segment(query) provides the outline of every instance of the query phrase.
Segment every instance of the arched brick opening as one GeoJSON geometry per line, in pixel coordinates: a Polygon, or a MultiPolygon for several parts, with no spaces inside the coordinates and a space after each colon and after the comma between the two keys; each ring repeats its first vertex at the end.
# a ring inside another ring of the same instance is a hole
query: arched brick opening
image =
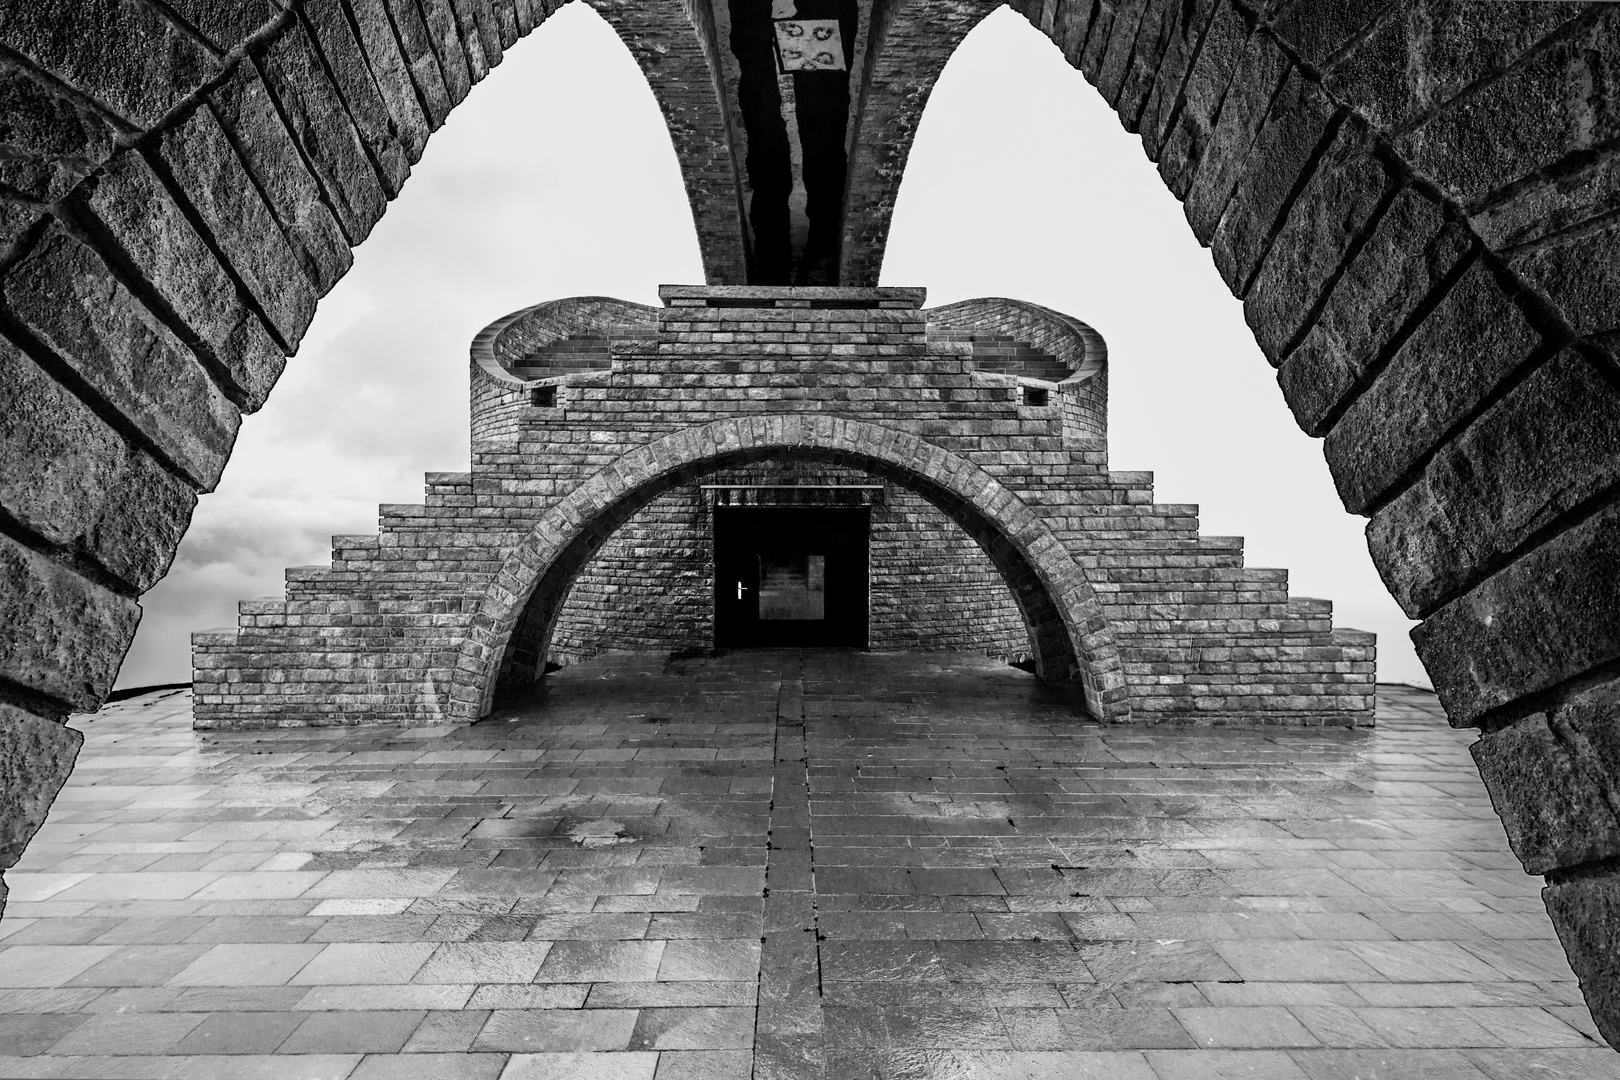
{"type": "Polygon", "coordinates": [[[808,460],[853,467],[912,490],[943,510],[980,544],[1005,579],[1025,619],[1037,674],[1051,682],[1079,681],[1087,713],[1109,722],[1129,719],[1129,702],[1116,646],[1097,599],[1079,566],[1029,507],[982,469],[927,442],[894,430],[855,421],[786,416],[721,421],[675,433],[629,453],[570,494],[532,528],[523,543],[507,556],[462,645],[451,693],[451,715],[469,720],[491,709],[508,648],[521,623],[525,640],[543,657],[554,619],[575,576],[614,531],[659,494],[705,473],[769,458],[808,460]]]}
{"type": "MultiPolygon", "coordinates": [[[[1302,427],[1321,437],[1346,508],[1369,517],[1369,547],[1392,592],[1416,619],[1419,649],[1454,723],[1484,731],[1475,753],[1517,856],[1549,881],[1545,899],[1605,1037],[1620,1040],[1620,614],[1620,414],[1619,99],[1620,7],[1602,4],[1311,3],[1306,0],[1018,0],[1014,4],[1103,94],[1157,165],[1245,311],[1302,427]]],[[[261,7],[192,0],[50,0],[0,11],[1,74],[8,96],[0,208],[0,572],[6,597],[0,659],[0,869],[17,859],[70,769],[79,737],[60,723],[70,708],[94,708],[106,694],[139,616],[136,598],[164,573],[199,492],[218,480],[242,413],[260,406],[314,309],[402,184],[430,134],[509,46],[557,7],[551,0],[291,0],[261,7]]],[[[737,228],[705,225],[704,199],[735,217],[735,154],[723,146],[724,111],[665,91],[723,83],[710,74],[680,79],[681,57],[714,55],[713,25],[699,22],[674,53],[649,40],[638,56],[678,78],[655,83],[682,157],[711,273],[721,282],[742,264],[737,228]]],[[[880,108],[880,80],[864,82],[871,181],[851,154],[852,224],[869,194],[873,211],[841,256],[849,284],[881,257],[884,177],[897,177],[929,86],[961,26],[893,64],[892,107],[880,108]]],[[[891,42],[909,25],[926,34],[929,5],[884,4],[891,42]]],[[[599,10],[676,13],[685,4],[598,2],[599,10]]],[[[967,27],[993,5],[948,5],[967,27]]]]}

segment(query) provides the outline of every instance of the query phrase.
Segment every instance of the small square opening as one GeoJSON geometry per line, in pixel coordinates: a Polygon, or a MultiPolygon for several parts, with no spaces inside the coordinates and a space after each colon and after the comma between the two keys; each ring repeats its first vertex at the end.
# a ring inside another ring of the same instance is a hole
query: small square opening
{"type": "Polygon", "coordinates": [[[1045,388],[1034,387],[1025,385],[1022,389],[1023,404],[1027,406],[1047,406],[1049,398],[1049,391],[1045,388]]]}
{"type": "Polygon", "coordinates": [[[557,389],[555,385],[547,385],[532,388],[530,395],[531,406],[543,408],[554,408],[557,403],[557,389]]]}

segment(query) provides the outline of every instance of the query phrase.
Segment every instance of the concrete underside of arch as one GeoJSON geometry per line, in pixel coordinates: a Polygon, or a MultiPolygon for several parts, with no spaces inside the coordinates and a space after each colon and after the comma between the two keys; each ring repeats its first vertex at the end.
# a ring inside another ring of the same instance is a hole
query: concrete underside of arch
{"type": "MultiPolygon", "coordinates": [[[[1370,517],[1369,546],[1394,595],[1422,625],[1418,647],[1454,723],[1484,730],[1475,756],[1525,870],[1548,878],[1547,901],[1602,1032],[1620,1038],[1619,712],[1613,690],[1620,649],[1616,490],[1620,422],[1615,103],[1603,90],[1620,54],[1615,5],[1477,5],[1440,19],[1428,3],[1350,6],[1247,0],[1021,1],[1013,5],[1092,82],[1141,140],[1245,310],[1302,427],[1321,437],[1347,509],[1370,517]]],[[[268,6],[64,0],[9,6],[0,20],[8,105],[6,171],[0,195],[0,374],[8,407],[0,418],[0,576],[7,599],[0,635],[0,867],[21,853],[70,769],[78,739],[61,720],[104,699],[140,614],[135,599],[163,575],[199,493],[216,483],[242,413],[259,408],[314,312],[448,113],[514,42],[555,10],[549,0],[349,1],[268,6]]],[[[717,135],[709,173],[688,172],[694,203],[717,184],[734,203],[737,156],[720,119],[676,125],[717,135]]],[[[741,226],[728,225],[737,262],[711,261],[712,273],[743,271],[741,226]]],[[[445,478],[434,497],[472,497],[463,481],[445,478]]],[[[691,56],[713,47],[712,28],[701,26],[691,56]]],[[[447,691],[427,679],[420,700],[439,701],[447,691]]],[[[898,176],[904,152],[875,171],[898,176]]]]}

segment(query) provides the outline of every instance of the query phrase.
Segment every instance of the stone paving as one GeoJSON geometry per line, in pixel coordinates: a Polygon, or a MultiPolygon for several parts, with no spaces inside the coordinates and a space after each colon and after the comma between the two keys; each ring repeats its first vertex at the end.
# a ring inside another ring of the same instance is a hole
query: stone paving
{"type": "Polygon", "coordinates": [[[193,733],[187,693],[150,694],[74,720],[88,735],[76,772],[9,881],[11,900],[0,926],[0,1076],[699,1080],[741,1078],[1322,1078],[1620,1078],[1620,1057],[1599,1042],[1530,878],[1515,863],[1466,752],[1474,734],[1446,728],[1430,694],[1381,686],[1377,730],[1105,728],[1073,719],[1030,675],[977,658],[803,651],[688,658],[614,654],[554,674],[544,695],[475,726],[193,733]]]}

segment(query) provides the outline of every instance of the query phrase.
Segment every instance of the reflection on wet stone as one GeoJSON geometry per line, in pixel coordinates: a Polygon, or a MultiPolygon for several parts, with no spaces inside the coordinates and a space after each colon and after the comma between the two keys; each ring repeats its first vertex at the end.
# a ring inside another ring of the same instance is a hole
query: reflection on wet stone
{"type": "Polygon", "coordinates": [[[906,656],[806,650],[691,658],[613,654],[552,674],[541,697],[472,727],[309,729],[210,734],[191,731],[186,696],[132,699],[88,720],[82,762],[9,884],[13,892],[0,932],[0,1075],[486,1076],[943,1080],[947,1078],[1464,1077],[1620,1077],[1617,1056],[1600,1044],[1531,882],[1519,872],[1466,755],[1471,734],[1447,728],[1429,694],[1382,687],[1377,729],[1114,729],[1079,721],[1028,674],[968,655],[906,656]]]}

